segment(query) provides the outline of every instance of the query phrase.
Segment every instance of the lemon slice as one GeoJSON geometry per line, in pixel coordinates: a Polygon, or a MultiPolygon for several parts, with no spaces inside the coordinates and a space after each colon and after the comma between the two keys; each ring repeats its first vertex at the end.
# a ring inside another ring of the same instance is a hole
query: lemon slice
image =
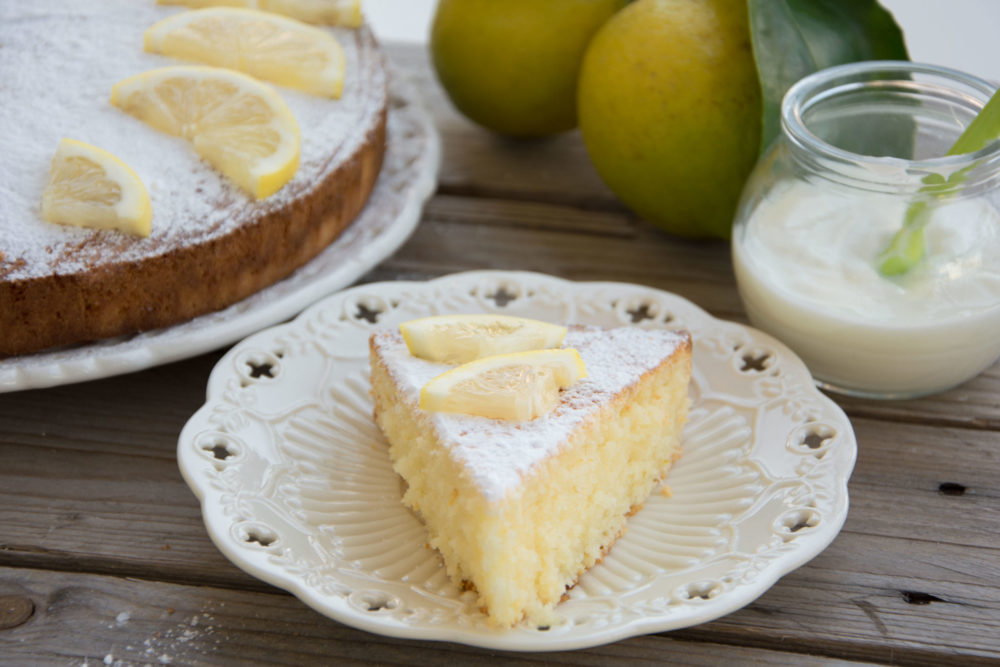
{"type": "Polygon", "coordinates": [[[344,52],[339,44],[328,32],[293,19],[266,12],[222,7],[178,13],[151,26],[144,34],[144,47],[146,51],[241,71],[261,79],[314,94],[338,98],[342,93],[345,65],[344,52]]]}
{"type": "Polygon", "coordinates": [[[151,70],[120,81],[112,88],[111,103],[161,131],[188,139],[197,153],[230,179],[259,199],[274,193],[293,177],[299,162],[299,131],[294,116],[282,99],[271,87],[247,75],[227,69],[196,66],[179,66],[151,70]]]}
{"type": "Polygon", "coordinates": [[[42,218],[49,222],[103,229],[114,229],[144,237],[150,235],[152,211],[148,194],[138,175],[126,164],[114,155],[94,146],[64,137],[60,142],[51,162],[50,179],[42,195],[42,218]]]}
{"type": "Polygon", "coordinates": [[[427,317],[409,321],[400,325],[400,330],[411,354],[427,360],[451,364],[464,363],[487,356],[556,347],[562,344],[567,328],[537,320],[495,314],[477,314],[473,315],[448,315],[427,317]]]}
{"type": "Polygon", "coordinates": [[[258,9],[284,14],[310,23],[341,26],[353,28],[361,27],[362,17],[360,0],[258,0],[258,9]]]}
{"type": "Polygon", "coordinates": [[[267,11],[285,15],[306,22],[325,25],[335,25],[353,28],[361,27],[362,21],[361,0],[158,0],[159,4],[182,5],[191,8],[197,8],[219,6],[240,7],[267,11]]]}
{"type": "Polygon", "coordinates": [[[559,401],[559,389],[567,387],[587,376],[585,365],[576,349],[551,349],[505,354],[482,358],[462,365],[433,378],[421,389],[419,408],[430,411],[461,413],[496,419],[525,421],[534,419],[551,411],[559,401]]]}

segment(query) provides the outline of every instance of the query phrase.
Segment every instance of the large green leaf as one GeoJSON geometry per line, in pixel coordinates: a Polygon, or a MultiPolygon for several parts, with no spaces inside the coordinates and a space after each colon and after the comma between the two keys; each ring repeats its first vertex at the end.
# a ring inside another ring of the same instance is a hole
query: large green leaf
{"type": "Polygon", "coordinates": [[[766,148],[779,132],[781,100],[788,88],[804,76],[833,65],[866,60],[908,60],[908,55],[901,30],[890,13],[875,0],[748,0],[749,18],[754,54],[761,84],[763,103],[763,128],[761,149],[766,148]]]}

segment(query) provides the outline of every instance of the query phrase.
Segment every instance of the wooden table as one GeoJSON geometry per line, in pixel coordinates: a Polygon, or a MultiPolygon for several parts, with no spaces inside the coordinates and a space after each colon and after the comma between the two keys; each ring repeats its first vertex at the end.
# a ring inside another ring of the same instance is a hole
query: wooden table
{"type": "MultiPolygon", "coordinates": [[[[221,351],[126,376],[55,388],[0,395],[0,665],[207,664],[215,665],[349,663],[435,664],[445,662],[628,664],[660,662],[695,664],[829,664],[839,660],[900,664],[1000,664],[1000,364],[962,387],[930,399],[888,403],[834,397],[852,419],[861,452],[850,484],[851,510],[842,533],[822,555],[786,577],[745,609],[704,625],[576,652],[534,655],[494,652],[450,644],[396,640],[349,628],[314,612],[292,596],[263,583],[231,565],[208,540],[196,500],[178,473],[174,450],[181,427],[204,400],[206,380],[221,351]]],[[[485,268],[534,270],[576,280],[612,280],[639,283],[681,294],[721,318],[746,321],[735,289],[727,244],[686,242],[656,231],[625,210],[599,181],[575,132],[541,142],[513,142],[494,137],[461,118],[444,99],[420,48],[396,47],[389,50],[406,75],[418,81],[443,135],[444,154],[439,187],[413,237],[394,255],[364,277],[363,281],[429,278],[460,270],[485,268]]]]}

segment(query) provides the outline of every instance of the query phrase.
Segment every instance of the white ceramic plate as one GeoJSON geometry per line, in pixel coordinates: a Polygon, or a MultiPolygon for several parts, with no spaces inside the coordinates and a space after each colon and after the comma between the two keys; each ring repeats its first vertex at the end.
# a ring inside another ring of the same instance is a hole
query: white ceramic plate
{"type": "Polygon", "coordinates": [[[849,420],[834,403],[818,392],[803,363],[775,339],[744,326],[715,319],[686,300],[663,291],[621,283],[573,283],[540,274],[487,271],[457,274],[427,282],[377,283],[352,288],[318,302],[292,322],[261,332],[237,345],[221,359],[210,377],[207,402],[182,429],[178,451],[180,470],[200,501],[209,536],[231,561],[256,577],[288,590],[319,612],[348,625],[391,636],[452,641],[492,648],[533,651],[579,648],[704,622],[739,609],[765,592],[779,577],[813,558],[836,537],[848,513],[847,482],[855,461],[856,442],[849,420]],[[386,442],[373,422],[366,340],[373,330],[431,314],[495,311],[568,323],[689,329],[694,337],[693,407],[684,435],[684,455],[667,478],[672,498],[656,490],[602,563],[585,574],[558,609],[560,621],[545,630],[525,624],[505,631],[489,628],[471,593],[461,591],[446,575],[437,553],[426,548],[423,524],[400,504],[400,483],[389,462],[386,442]]]}
{"type": "Polygon", "coordinates": [[[429,115],[419,102],[411,85],[394,72],[391,85],[387,132],[387,147],[383,167],[369,201],[358,217],[333,244],[289,277],[227,308],[171,327],[94,343],[0,360],[0,392],[52,386],[100,378],[138,370],[194,356],[233,343],[258,330],[286,320],[320,298],[350,284],[398,249],[409,237],[420,218],[423,205],[435,190],[440,158],[440,139],[429,115]]]}

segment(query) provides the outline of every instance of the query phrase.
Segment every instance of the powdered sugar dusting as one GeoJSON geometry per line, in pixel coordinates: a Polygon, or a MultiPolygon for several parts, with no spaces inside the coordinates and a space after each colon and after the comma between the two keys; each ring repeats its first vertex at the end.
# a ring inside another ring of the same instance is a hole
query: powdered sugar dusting
{"type": "Polygon", "coordinates": [[[329,29],[345,49],[346,67],[344,90],[341,100],[321,98],[283,88],[277,89],[297,119],[302,139],[300,167],[293,180],[272,197],[258,203],[201,161],[185,140],[163,134],[114,107],[109,102],[111,86],[129,75],[182,62],[142,51],[142,36],[145,28],[183,8],[157,5],[153,0],[34,0],[0,3],[0,124],[4,129],[0,141],[0,278],[17,279],[78,272],[93,263],[133,261],[220,236],[303,195],[342,161],[352,156],[375,123],[386,98],[386,70],[367,30],[329,29]],[[63,136],[94,144],[118,156],[134,169],[147,187],[153,208],[152,235],[144,240],[113,231],[90,230],[45,223],[40,216],[40,197],[48,178],[50,159],[63,136]]]}
{"type": "MultiPolygon", "coordinates": [[[[547,416],[527,422],[514,422],[453,414],[433,413],[432,421],[440,439],[463,465],[490,501],[500,500],[535,465],[558,452],[569,435],[582,423],[593,416],[602,405],[674,353],[687,339],[685,335],[664,330],[633,328],[602,329],[597,327],[572,327],[566,336],[564,347],[577,348],[586,365],[588,376],[562,392],[559,405],[547,416]]],[[[447,370],[451,367],[411,357],[399,331],[392,330],[375,334],[374,342],[393,379],[413,404],[417,404],[421,387],[433,377],[447,370]]]]}

